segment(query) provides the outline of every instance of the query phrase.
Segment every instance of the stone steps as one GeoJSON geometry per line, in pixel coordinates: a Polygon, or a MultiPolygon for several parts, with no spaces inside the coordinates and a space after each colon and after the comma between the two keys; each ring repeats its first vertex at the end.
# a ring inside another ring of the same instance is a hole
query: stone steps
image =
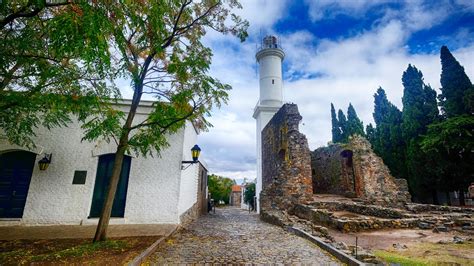
{"type": "MultiPolygon", "coordinates": [[[[329,227],[344,232],[354,232],[385,229],[406,229],[410,228],[431,229],[440,227],[469,226],[474,224],[473,217],[466,217],[462,219],[454,220],[448,214],[447,217],[440,215],[424,215],[412,216],[401,218],[384,218],[360,214],[368,212],[362,211],[355,213],[346,210],[342,211],[333,211],[328,209],[316,208],[314,205],[321,207],[324,205],[313,204],[311,205],[298,205],[290,212],[301,219],[309,221],[314,224],[329,227]]],[[[343,210],[339,205],[335,204],[332,209],[339,209],[343,210]]],[[[386,209],[381,210],[386,213],[386,209]]],[[[390,214],[389,216],[395,216],[390,214]]]]}

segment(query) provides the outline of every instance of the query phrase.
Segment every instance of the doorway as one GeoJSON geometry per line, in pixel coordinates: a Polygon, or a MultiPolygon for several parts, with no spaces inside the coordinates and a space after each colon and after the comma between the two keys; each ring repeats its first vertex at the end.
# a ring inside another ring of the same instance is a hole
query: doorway
{"type": "MultiPolygon", "coordinates": [[[[115,154],[107,154],[99,157],[99,159],[94,189],[90,214],[91,219],[99,217],[105,201],[107,190],[112,172],[115,158],[115,154]]],[[[124,217],[126,199],[128,184],[131,162],[131,156],[124,156],[120,177],[112,209],[111,217],[124,217]]]]}
{"type": "Polygon", "coordinates": [[[0,218],[22,218],[33,170],[36,159],[36,154],[28,151],[12,151],[0,154],[0,218]]]}

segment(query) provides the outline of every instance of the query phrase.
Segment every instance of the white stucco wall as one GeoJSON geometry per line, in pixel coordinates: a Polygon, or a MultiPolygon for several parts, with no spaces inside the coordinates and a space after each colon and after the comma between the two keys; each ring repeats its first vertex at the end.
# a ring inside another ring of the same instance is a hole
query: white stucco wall
{"type": "MultiPolygon", "coordinates": [[[[81,142],[82,130],[78,124],[74,123],[65,128],[56,128],[49,131],[39,128],[35,142],[38,146],[37,153],[42,149],[44,153],[53,153],[52,162],[47,170],[41,172],[36,163],[44,156],[41,153],[37,157],[32,176],[23,216],[18,223],[25,224],[69,224],[96,223],[97,219],[88,219],[96,175],[98,160],[100,155],[115,152],[116,143],[97,143],[81,142]],[[82,185],[72,185],[74,170],[87,170],[86,184],[82,185]]],[[[194,181],[197,185],[197,180],[191,176],[182,178],[181,163],[183,159],[183,142],[186,134],[186,145],[190,145],[188,150],[195,144],[197,136],[192,125],[188,124],[186,129],[182,129],[177,133],[168,137],[169,147],[162,151],[161,156],[149,157],[132,157],[124,218],[113,219],[112,223],[179,223],[179,210],[178,205],[185,208],[191,204],[191,199],[187,197],[188,193],[180,192],[180,188],[192,191],[194,181]]],[[[27,150],[7,144],[6,142],[0,142],[0,152],[11,150],[27,150]]],[[[146,115],[147,107],[140,107],[135,121],[141,121],[146,115]]],[[[8,223],[0,220],[0,225],[8,223]]],[[[191,173],[192,167],[187,170],[191,173]]]]}
{"type": "MultiPolygon", "coordinates": [[[[186,169],[181,171],[180,186],[179,202],[178,207],[178,212],[180,216],[182,214],[194,205],[197,201],[198,185],[199,171],[199,164],[192,164],[186,169]]],[[[192,161],[191,149],[197,142],[197,133],[191,123],[188,122],[184,131],[184,141],[182,147],[182,161],[192,161]]],[[[188,167],[185,164],[184,167],[188,167]]]]}

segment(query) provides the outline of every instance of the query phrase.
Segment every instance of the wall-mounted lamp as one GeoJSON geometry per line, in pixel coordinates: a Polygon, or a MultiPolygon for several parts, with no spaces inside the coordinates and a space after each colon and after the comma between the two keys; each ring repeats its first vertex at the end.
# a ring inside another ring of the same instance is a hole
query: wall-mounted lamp
{"type": "Polygon", "coordinates": [[[46,170],[51,162],[52,158],[52,153],[48,154],[45,153],[45,156],[38,162],[39,168],[42,171],[46,170]]]}
{"type": "Polygon", "coordinates": [[[182,170],[184,170],[188,168],[189,166],[198,162],[198,160],[201,150],[199,146],[198,145],[194,145],[192,149],[191,148],[192,158],[194,160],[190,161],[182,161],[182,164],[187,164],[189,165],[185,167],[182,165],[182,170]]]}

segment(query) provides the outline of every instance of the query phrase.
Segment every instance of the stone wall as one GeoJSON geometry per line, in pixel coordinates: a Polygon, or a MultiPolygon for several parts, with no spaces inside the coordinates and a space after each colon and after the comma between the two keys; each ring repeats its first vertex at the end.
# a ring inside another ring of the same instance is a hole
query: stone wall
{"type": "Polygon", "coordinates": [[[352,136],[347,144],[334,144],[327,147],[318,148],[311,154],[312,158],[312,176],[314,192],[323,194],[326,193],[357,197],[373,204],[388,206],[400,206],[411,201],[406,181],[405,179],[396,179],[390,174],[389,170],[380,157],[379,157],[372,151],[370,143],[364,138],[359,136],[352,136]]]}
{"type": "Polygon", "coordinates": [[[352,164],[352,158],[351,154],[343,145],[337,144],[332,144],[327,147],[322,147],[317,149],[311,153],[312,176],[313,188],[313,192],[319,194],[332,194],[343,195],[349,197],[356,197],[353,171],[352,164]],[[344,157],[341,155],[347,155],[344,157]]]}
{"type": "Polygon", "coordinates": [[[311,161],[310,152],[307,140],[305,136],[299,132],[298,126],[302,118],[298,111],[297,105],[293,104],[284,104],[269,122],[262,132],[262,191],[260,195],[261,212],[276,210],[286,210],[291,209],[294,205],[309,202],[312,198],[311,161]]]}

